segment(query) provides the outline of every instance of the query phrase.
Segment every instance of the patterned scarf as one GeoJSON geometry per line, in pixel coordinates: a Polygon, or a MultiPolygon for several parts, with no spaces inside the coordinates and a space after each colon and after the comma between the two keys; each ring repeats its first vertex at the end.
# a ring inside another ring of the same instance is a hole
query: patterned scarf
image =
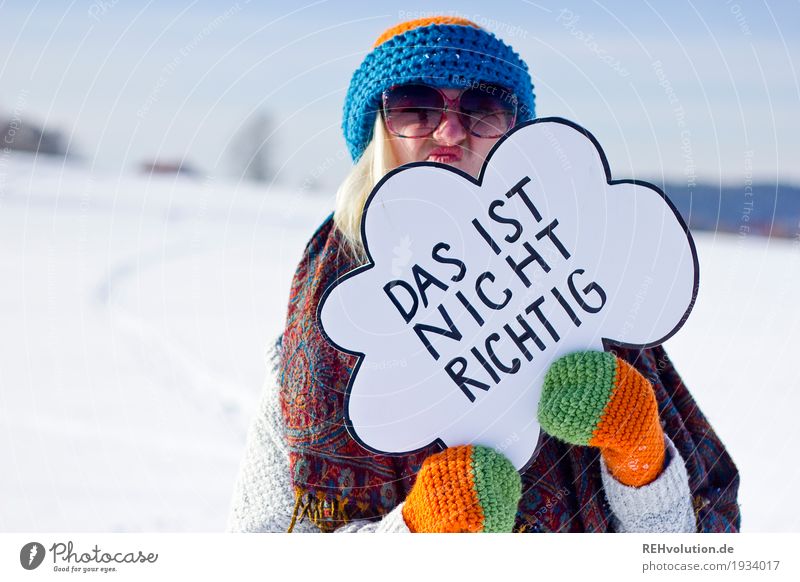
{"type": "MultiPolygon", "coordinates": [[[[337,351],[322,338],[316,316],[318,303],[325,289],[340,276],[358,265],[347,253],[330,216],[309,241],[292,283],[286,327],[279,344],[278,362],[282,412],[287,431],[291,474],[296,496],[290,532],[298,520],[309,519],[323,531],[331,531],[351,520],[379,518],[404,500],[424,459],[439,450],[436,446],[405,456],[380,456],[366,451],[348,434],[343,421],[345,390],[357,358],[337,351]]],[[[613,349],[617,355],[630,363],[654,384],[664,429],[686,463],[699,532],[737,532],[741,524],[737,499],[739,471],[676,372],[662,346],[647,349],[613,349]]],[[[598,448],[566,445],[542,432],[539,455],[522,476],[523,494],[517,514],[515,532],[613,532],[610,509],[602,489],[598,448]]]]}

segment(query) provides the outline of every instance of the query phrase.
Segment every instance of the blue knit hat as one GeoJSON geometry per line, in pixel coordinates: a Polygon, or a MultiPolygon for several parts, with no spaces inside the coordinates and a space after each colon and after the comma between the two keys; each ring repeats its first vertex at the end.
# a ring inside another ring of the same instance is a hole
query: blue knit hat
{"type": "Polygon", "coordinates": [[[381,106],[381,94],[393,85],[418,82],[441,88],[458,88],[481,82],[496,84],[511,90],[518,99],[517,123],[535,118],[533,86],[526,63],[507,45],[493,34],[462,18],[448,17],[433,17],[404,22],[387,30],[378,39],[373,48],[353,75],[345,101],[342,128],[352,159],[358,160],[371,139],[376,116],[381,106]]]}

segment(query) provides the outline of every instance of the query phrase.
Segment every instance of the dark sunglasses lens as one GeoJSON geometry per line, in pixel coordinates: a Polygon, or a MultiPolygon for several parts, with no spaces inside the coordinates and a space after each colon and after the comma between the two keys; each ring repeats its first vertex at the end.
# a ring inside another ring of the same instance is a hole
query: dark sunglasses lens
{"type": "Polygon", "coordinates": [[[512,126],[515,120],[517,110],[516,99],[512,93],[498,86],[482,85],[483,86],[469,89],[462,94],[460,102],[463,122],[466,128],[474,135],[481,137],[499,137],[508,131],[512,126]]]}
{"type": "Polygon", "coordinates": [[[388,128],[394,134],[406,137],[423,137],[431,134],[437,127],[441,120],[444,103],[440,94],[433,88],[421,85],[404,85],[390,89],[384,93],[384,109],[388,128]]]}

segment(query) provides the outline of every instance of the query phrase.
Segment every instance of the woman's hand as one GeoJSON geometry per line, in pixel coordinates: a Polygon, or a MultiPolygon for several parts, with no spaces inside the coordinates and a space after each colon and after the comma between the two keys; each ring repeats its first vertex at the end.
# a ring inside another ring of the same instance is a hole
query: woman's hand
{"type": "Polygon", "coordinates": [[[547,433],[571,444],[599,447],[611,474],[619,481],[626,485],[639,487],[652,482],[662,471],[665,455],[664,434],[660,424],[657,402],[650,382],[628,363],[608,352],[584,351],[566,355],[553,363],[546,374],[538,411],[539,422],[547,433]]]}
{"type": "Polygon", "coordinates": [[[521,495],[521,479],[517,471],[505,456],[489,448],[472,445],[449,448],[426,459],[419,472],[402,510],[404,520],[411,531],[421,533],[502,532],[511,532],[514,525],[517,508],[521,495]]]}

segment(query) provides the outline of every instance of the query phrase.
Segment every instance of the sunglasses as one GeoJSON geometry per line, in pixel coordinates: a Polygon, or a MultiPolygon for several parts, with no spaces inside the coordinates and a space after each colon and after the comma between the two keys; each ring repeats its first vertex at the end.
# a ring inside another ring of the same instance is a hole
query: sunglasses
{"type": "Polygon", "coordinates": [[[466,89],[453,99],[448,98],[440,89],[422,84],[409,84],[393,86],[382,93],[382,111],[387,129],[392,135],[405,138],[425,138],[433,134],[439,126],[447,110],[454,111],[464,129],[473,136],[484,138],[499,138],[515,125],[517,113],[517,98],[509,91],[501,86],[483,83],[466,89]]]}

